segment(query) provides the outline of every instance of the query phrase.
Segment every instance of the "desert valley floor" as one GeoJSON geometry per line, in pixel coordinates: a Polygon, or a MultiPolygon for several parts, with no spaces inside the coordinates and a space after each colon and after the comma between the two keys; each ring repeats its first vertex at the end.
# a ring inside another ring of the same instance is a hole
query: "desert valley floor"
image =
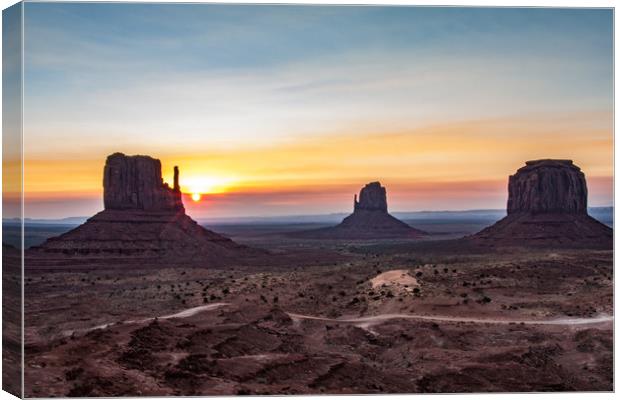
{"type": "Polygon", "coordinates": [[[462,240],[340,241],[304,240],[247,231],[234,240],[270,251],[256,263],[216,268],[171,263],[147,265],[139,259],[104,265],[68,262],[65,269],[45,262],[26,270],[26,367],[25,380],[26,396],[212,395],[234,394],[363,393],[613,390],[613,301],[612,250],[533,248],[501,248],[472,246],[462,240]]]}

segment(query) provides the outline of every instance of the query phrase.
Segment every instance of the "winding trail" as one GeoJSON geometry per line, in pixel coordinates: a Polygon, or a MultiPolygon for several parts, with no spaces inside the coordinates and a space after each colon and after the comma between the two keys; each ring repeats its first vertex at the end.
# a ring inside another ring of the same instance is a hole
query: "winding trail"
{"type": "Polygon", "coordinates": [[[188,318],[201,312],[220,308],[229,305],[229,303],[214,303],[210,304],[194,307],[172,314],[156,317],[152,317],[136,320],[123,320],[125,321],[112,322],[95,326],[90,328],[74,330],[69,330],[63,331],[63,336],[70,336],[76,333],[87,333],[95,330],[108,328],[108,327],[120,324],[127,324],[151,322],[156,319],[188,318]]]}
{"type": "MultiPolygon", "coordinates": [[[[231,303],[227,303],[221,302],[223,303],[213,303],[205,305],[195,307],[187,309],[177,313],[163,316],[156,318],[162,319],[185,318],[187,318],[197,314],[203,311],[214,310],[228,305],[231,303]]],[[[151,320],[155,318],[150,318],[151,320]]]]}
{"type": "Polygon", "coordinates": [[[336,323],[348,323],[358,327],[367,328],[389,320],[398,319],[407,319],[450,322],[478,323],[495,324],[514,324],[537,325],[559,325],[563,326],[582,325],[599,324],[614,321],[613,316],[603,314],[595,317],[587,318],[563,318],[544,320],[491,319],[468,317],[434,316],[430,315],[402,314],[385,314],[353,318],[334,318],[321,317],[292,313],[286,313],[294,320],[311,320],[336,323]]]}
{"type": "MultiPolygon", "coordinates": [[[[382,314],[373,316],[332,318],[286,312],[293,321],[299,322],[303,320],[309,320],[353,325],[365,329],[393,319],[407,319],[432,321],[486,324],[500,324],[507,325],[514,324],[537,325],[571,326],[601,324],[611,322],[615,319],[612,315],[603,314],[589,318],[560,318],[545,320],[532,320],[481,318],[469,317],[459,317],[432,315],[402,314],[382,314]]],[[[152,321],[156,319],[180,319],[190,317],[202,312],[213,310],[230,305],[230,303],[213,303],[187,309],[173,314],[136,320],[127,320],[103,324],[84,329],[63,331],[64,336],[70,336],[76,333],[85,333],[100,329],[104,329],[114,325],[123,324],[143,323],[152,321]]]]}

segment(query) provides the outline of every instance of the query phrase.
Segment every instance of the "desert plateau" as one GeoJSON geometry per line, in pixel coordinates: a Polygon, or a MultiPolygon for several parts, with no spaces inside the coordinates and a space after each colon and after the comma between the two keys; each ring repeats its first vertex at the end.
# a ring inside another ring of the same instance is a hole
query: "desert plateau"
{"type": "Polygon", "coordinates": [[[337,228],[304,229],[283,223],[268,229],[223,225],[224,235],[202,227],[186,215],[179,194],[177,169],[173,188],[162,183],[160,161],[145,156],[131,157],[118,153],[108,157],[104,171],[105,210],[68,232],[46,239],[26,251],[25,290],[26,388],[28,397],[89,396],[293,394],[613,391],[613,274],[612,229],[587,215],[585,178],[579,168],[566,159],[533,161],[510,178],[508,217],[479,233],[455,235],[427,224],[419,230],[387,214],[387,193],[378,182],[364,188],[354,214],[359,220],[353,228],[337,228]],[[361,237],[359,232],[376,220],[382,224],[377,238],[361,237]],[[358,210],[375,203],[375,211],[358,210]],[[368,213],[380,213],[381,217],[366,218],[368,213]],[[134,188],[134,182],[152,182],[134,188]]]}

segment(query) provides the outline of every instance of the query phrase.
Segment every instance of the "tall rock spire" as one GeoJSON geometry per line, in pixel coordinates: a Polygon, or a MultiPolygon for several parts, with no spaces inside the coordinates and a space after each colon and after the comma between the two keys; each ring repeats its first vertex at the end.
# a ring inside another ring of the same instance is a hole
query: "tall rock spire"
{"type": "Polygon", "coordinates": [[[179,170],[178,166],[174,166],[174,177],[173,190],[176,192],[180,192],[179,177],[179,170]]]}

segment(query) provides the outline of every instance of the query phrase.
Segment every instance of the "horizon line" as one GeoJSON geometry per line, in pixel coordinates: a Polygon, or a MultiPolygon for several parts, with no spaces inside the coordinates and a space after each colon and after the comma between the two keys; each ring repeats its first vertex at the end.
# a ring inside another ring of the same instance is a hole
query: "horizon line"
{"type": "MultiPolygon", "coordinates": [[[[225,217],[196,217],[195,220],[212,220],[239,219],[284,218],[297,217],[334,216],[343,214],[347,215],[352,213],[352,211],[336,211],[320,214],[293,214],[271,215],[245,215],[225,217]]],[[[450,213],[483,212],[507,212],[507,209],[491,208],[480,208],[478,209],[465,209],[451,210],[447,209],[439,210],[409,210],[405,211],[401,210],[391,211],[387,211],[390,213],[415,213],[419,214],[428,213],[450,213]]],[[[90,218],[93,216],[76,215],[78,216],[72,216],[53,218],[40,218],[24,217],[23,220],[58,221],[68,219],[90,218]]],[[[614,208],[613,203],[612,205],[590,206],[586,207],[589,209],[614,208]]],[[[2,221],[11,221],[20,220],[21,218],[14,217],[4,218],[3,216],[2,221]]]]}

